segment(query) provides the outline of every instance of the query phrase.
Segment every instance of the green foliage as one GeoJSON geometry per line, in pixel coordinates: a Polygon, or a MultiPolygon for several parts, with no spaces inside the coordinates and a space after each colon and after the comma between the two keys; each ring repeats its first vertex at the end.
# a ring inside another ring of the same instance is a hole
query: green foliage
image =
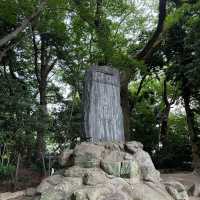
{"type": "Polygon", "coordinates": [[[64,146],[70,142],[74,142],[78,137],[82,137],[82,132],[81,134],[83,124],[82,123],[81,103],[79,97],[75,96],[73,96],[73,100],[69,100],[65,102],[59,111],[60,112],[54,112],[53,114],[54,116],[52,130],[53,135],[52,136],[52,141],[58,144],[60,148],[64,146]]]}
{"type": "MultiPolygon", "coordinates": [[[[145,149],[152,154],[156,151],[155,159],[160,160],[164,163],[176,160],[180,164],[184,160],[189,161],[189,152],[180,151],[188,148],[189,140],[184,116],[170,114],[169,121],[169,146],[159,152],[159,140],[161,115],[165,105],[163,99],[163,79],[167,78],[168,100],[173,99],[175,90],[179,104],[183,104],[181,97],[182,88],[185,84],[183,77],[187,79],[192,93],[191,105],[194,107],[196,128],[200,128],[199,119],[200,96],[199,92],[200,84],[200,34],[199,1],[184,3],[178,8],[170,7],[171,11],[166,20],[166,27],[167,33],[163,35],[164,41],[160,47],[146,63],[135,59],[136,53],[142,49],[152,34],[155,25],[156,11],[149,17],[149,11],[152,7],[147,6],[155,1],[143,1],[139,3],[134,1],[108,0],[102,1],[98,10],[96,0],[48,0],[47,5],[36,20],[25,29],[13,42],[15,46],[9,50],[0,64],[0,144],[6,145],[8,149],[5,156],[10,159],[11,164],[16,162],[16,154],[21,153],[26,160],[32,157],[35,147],[38,129],[43,129],[45,141],[54,144],[60,148],[82,136],[82,112],[81,103],[83,96],[83,81],[85,70],[93,64],[109,65],[127,73],[131,79],[129,87],[131,139],[138,140],[144,143],[145,149]],[[36,74],[35,59],[37,53],[37,65],[41,64],[42,55],[46,54],[45,63],[51,64],[56,63],[50,71],[43,73],[47,81],[45,90],[46,104],[41,106],[39,102],[40,89],[36,74]],[[142,77],[146,77],[139,95],[137,93],[142,77]],[[33,30],[35,34],[37,51],[33,43],[33,30]],[[41,45],[43,41],[44,46],[43,51],[41,45]],[[47,105],[47,112],[44,110],[47,105]]],[[[0,0],[0,37],[5,36],[16,28],[26,17],[31,15],[41,2],[37,0],[8,0],[10,1],[0,0]]],[[[13,170],[3,169],[9,171],[13,170]]]]}
{"type": "Polygon", "coordinates": [[[159,140],[159,120],[161,95],[161,91],[160,84],[158,80],[152,79],[152,77],[149,77],[145,83],[139,96],[136,96],[137,89],[139,85],[133,82],[130,86],[130,89],[132,97],[132,98],[135,97],[134,101],[136,101],[130,120],[131,120],[130,125],[131,123],[131,139],[141,141],[144,145],[145,148],[151,155],[153,151],[154,150],[158,148],[159,140]]]}
{"type": "Polygon", "coordinates": [[[13,179],[16,168],[15,170],[15,166],[11,165],[4,165],[0,164],[0,179],[7,180],[7,179],[11,179],[12,178],[13,179]]]}
{"type": "Polygon", "coordinates": [[[183,114],[179,114],[175,115],[171,113],[169,119],[169,124],[168,141],[168,145],[159,149],[154,156],[154,160],[158,168],[175,168],[190,169],[192,160],[191,153],[191,146],[187,128],[185,116],[183,114]]]}
{"type": "Polygon", "coordinates": [[[175,10],[174,11],[174,12],[166,17],[166,28],[168,28],[169,30],[169,28],[174,26],[176,24],[180,22],[187,12],[188,13],[191,9],[191,5],[187,3],[184,3],[181,7],[175,10]]]}
{"type": "Polygon", "coordinates": [[[142,102],[136,107],[136,111],[133,114],[131,118],[131,140],[134,140],[142,142],[144,144],[145,150],[146,150],[151,154],[154,149],[158,149],[157,148],[159,141],[159,131],[158,122],[156,118],[156,113],[154,113],[154,111],[151,105],[148,105],[146,102],[142,103],[142,102]]]}

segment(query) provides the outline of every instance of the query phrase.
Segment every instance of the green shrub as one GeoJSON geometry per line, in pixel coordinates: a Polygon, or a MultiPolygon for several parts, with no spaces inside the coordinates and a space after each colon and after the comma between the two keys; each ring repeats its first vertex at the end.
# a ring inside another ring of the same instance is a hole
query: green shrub
{"type": "Polygon", "coordinates": [[[0,179],[9,179],[14,177],[14,175],[16,168],[15,166],[8,164],[10,165],[4,165],[0,164],[0,179]]]}

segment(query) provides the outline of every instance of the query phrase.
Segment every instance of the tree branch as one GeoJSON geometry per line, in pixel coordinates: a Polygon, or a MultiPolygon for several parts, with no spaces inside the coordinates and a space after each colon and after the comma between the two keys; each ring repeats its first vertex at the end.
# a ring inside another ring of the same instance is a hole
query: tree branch
{"type": "Polygon", "coordinates": [[[1,63],[3,59],[7,54],[7,52],[11,49],[12,49],[21,42],[19,41],[15,42],[13,41],[11,42],[10,42],[8,46],[1,51],[0,52],[0,63],[1,63]]]}
{"type": "Polygon", "coordinates": [[[116,31],[114,35],[114,38],[116,38],[116,36],[118,33],[119,29],[121,25],[132,12],[131,10],[130,12],[125,15],[121,20],[118,25],[116,31]]]}
{"type": "Polygon", "coordinates": [[[137,91],[136,96],[138,96],[142,88],[144,82],[146,78],[147,74],[145,74],[142,79],[139,86],[137,91]]]}
{"type": "Polygon", "coordinates": [[[49,65],[46,72],[46,76],[48,76],[49,72],[51,72],[51,71],[55,65],[58,60],[56,57],[53,62],[49,65]]]}
{"type": "Polygon", "coordinates": [[[96,8],[95,19],[94,23],[96,27],[97,30],[101,25],[101,17],[100,19],[101,16],[101,12],[102,0],[97,0],[96,3],[96,8]]]}
{"type": "Polygon", "coordinates": [[[8,87],[11,97],[13,95],[13,91],[12,87],[10,83],[10,81],[7,75],[5,63],[3,65],[4,72],[4,76],[7,81],[8,85],[8,87]]]}
{"type": "Polygon", "coordinates": [[[170,102],[170,105],[173,105],[175,102],[177,97],[177,93],[176,89],[174,89],[173,96],[170,102]]]}
{"type": "Polygon", "coordinates": [[[73,0],[73,1],[76,6],[76,8],[80,17],[81,17],[83,21],[87,22],[91,27],[95,28],[95,26],[94,22],[93,17],[84,6],[83,4],[82,6],[81,0],[73,0]],[[86,14],[87,12],[87,16],[86,14]]]}
{"type": "Polygon", "coordinates": [[[164,79],[163,86],[163,99],[164,101],[166,106],[170,106],[170,104],[167,97],[167,83],[166,79],[164,79]]]}
{"type": "Polygon", "coordinates": [[[153,50],[160,42],[160,37],[164,28],[164,23],[166,15],[166,1],[168,0],[159,0],[159,15],[158,22],[156,30],[150,39],[142,50],[136,56],[136,58],[141,60],[145,60],[152,54],[153,50]]]}
{"type": "Polygon", "coordinates": [[[38,48],[36,43],[35,32],[34,34],[34,29],[32,26],[32,40],[33,44],[34,56],[34,68],[36,76],[38,83],[40,82],[40,78],[38,64],[38,48]]]}
{"type": "Polygon", "coordinates": [[[40,13],[44,7],[46,3],[47,0],[43,0],[41,4],[40,4],[38,9],[33,12],[32,15],[27,18],[24,19],[19,27],[18,27],[12,32],[8,34],[1,39],[0,40],[0,47],[1,47],[10,41],[16,38],[20,32],[21,32],[27,27],[30,22],[31,24],[33,20],[38,17],[40,13]]]}

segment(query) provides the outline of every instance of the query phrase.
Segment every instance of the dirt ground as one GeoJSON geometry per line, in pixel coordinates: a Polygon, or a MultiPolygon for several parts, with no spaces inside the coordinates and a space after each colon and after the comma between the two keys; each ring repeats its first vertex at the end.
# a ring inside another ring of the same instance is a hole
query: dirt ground
{"type": "Polygon", "coordinates": [[[43,177],[39,173],[34,171],[30,169],[20,169],[19,173],[19,177],[18,181],[14,186],[13,182],[7,180],[1,181],[0,182],[0,193],[8,192],[12,192],[16,191],[23,190],[30,187],[36,187],[41,181],[43,177]]]}

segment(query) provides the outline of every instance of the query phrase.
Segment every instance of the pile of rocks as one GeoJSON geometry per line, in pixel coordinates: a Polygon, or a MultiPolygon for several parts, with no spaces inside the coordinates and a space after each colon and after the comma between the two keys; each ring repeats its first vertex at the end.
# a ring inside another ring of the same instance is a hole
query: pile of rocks
{"type": "Polygon", "coordinates": [[[160,173],[156,170],[152,161],[148,153],[143,150],[143,146],[141,143],[133,141],[125,144],[113,142],[86,143],[82,143],[76,146],[74,150],[66,150],[61,157],[61,164],[67,167],[61,172],[54,175],[43,180],[36,190],[37,195],[34,199],[43,200],[174,200],[172,199],[181,200],[187,200],[188,198],[183,185],[179,183],[162,183],[160,179],[160,173]]]}

